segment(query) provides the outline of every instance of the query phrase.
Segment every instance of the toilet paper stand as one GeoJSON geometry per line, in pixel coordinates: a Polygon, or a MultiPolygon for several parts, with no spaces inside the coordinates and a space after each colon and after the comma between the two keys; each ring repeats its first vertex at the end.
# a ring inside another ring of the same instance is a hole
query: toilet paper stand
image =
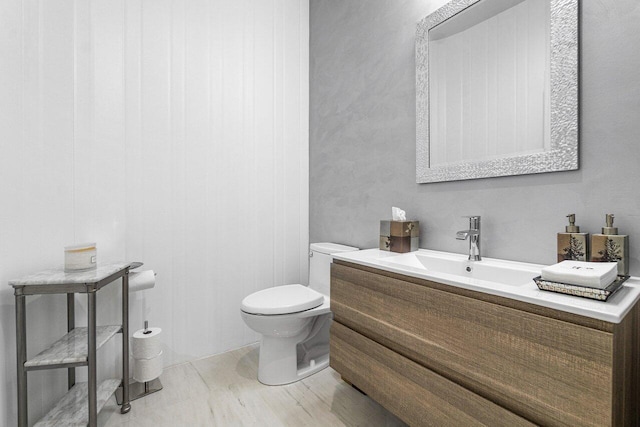
{"type": "MultiPolygon", "coordinates": [[[[146,382],[142,383],[134,381],[129,384],[130,402],[135,400],[156,392],[162,390],[162,385],[159,378],[146,382]]],[[[119,388],[116,392],[116,400],[119,406],[122,401],[122,388],[119,388]]]]}
{"type": "MultiPolygon", "coordinates": [[[[150,381],[141,382],[135,381],[129,383],[129,396],[131,401],[144,397],[148,395],[156,392],[162,390],[163,387],[158,377],[150,381]]],[[[116,390],[116,400],[119,406],[121,405],[122,399],[122,386],[116,390]]],[[[145,333],[147,333],[148,327],[148,321],[145,321],[144,324],[145,333]]]]}

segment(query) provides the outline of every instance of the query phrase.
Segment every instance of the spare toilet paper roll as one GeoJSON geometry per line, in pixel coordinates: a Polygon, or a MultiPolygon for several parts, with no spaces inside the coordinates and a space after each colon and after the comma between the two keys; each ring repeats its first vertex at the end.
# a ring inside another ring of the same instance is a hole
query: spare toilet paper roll
{"type": "Polygon", "coordinates": [[[162,374],[163,363],[162,362],[162,351],[157,356],[150,359],[134,359],[133,374],[133,379],[138,382],[147,382],[152,380],[158,377],[162,374]]]}
{"type": "Polygon", "coordinates": [[[158,327],[148,328],[149,333],[145,334],[144,328],[134,332],[131,342],[131,350],[132,356],[136,359],[151,359],[161,353],[161,343],[160,338],[162,329],[158,327]]]}
{"type": "Polygon", "coordinates": [[[147,271],[133,272],[129,272],[129,292],[134,292],[152,288],[155,286],[155,274],[153,270],[145,270],[147,271]]]}

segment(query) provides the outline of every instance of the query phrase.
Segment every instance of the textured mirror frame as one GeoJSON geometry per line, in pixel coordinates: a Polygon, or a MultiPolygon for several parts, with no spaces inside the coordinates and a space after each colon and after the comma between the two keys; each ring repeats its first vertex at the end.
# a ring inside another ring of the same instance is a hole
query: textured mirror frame
{"type": "Polygon", "coordinates": [[[430,29],[481,0],[453,0],[448,3],[418,23],[416,37],[416,183],[426,183],[529,174],[574,170],[578,168],[578,0],[550,0],[550,140],[551,146],[549,150],[540,153],[516,155],[495,159],[463,162],[447,165],[430,167],[429,138],[429,67],[428,34],[430,29]]]}

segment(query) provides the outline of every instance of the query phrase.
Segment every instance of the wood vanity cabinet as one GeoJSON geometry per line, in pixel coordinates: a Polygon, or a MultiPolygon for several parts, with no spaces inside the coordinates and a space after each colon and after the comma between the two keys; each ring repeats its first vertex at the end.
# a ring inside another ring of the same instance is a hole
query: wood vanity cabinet
{"type": "Polygon", "coordinates": [[[400,275],[335,259],[331,271],[331,307],[335,316],[331,331],[331,366],[343,377],[410,425],[463,426],[481,425],[500,426],[538,425],[561,426],[631,426],[639,424],[639,312],[637,303],[621,323],[617,324],[416,278],[400,275]]]}

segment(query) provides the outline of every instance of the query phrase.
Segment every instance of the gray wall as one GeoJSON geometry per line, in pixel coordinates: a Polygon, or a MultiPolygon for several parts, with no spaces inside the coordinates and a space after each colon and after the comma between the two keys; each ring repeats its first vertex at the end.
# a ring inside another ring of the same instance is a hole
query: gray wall
{"type": "Polygon", "coordinates": [[[567,213],[575,213],[583,231],[600,232],[605,213],[614,213],[621,233],[630,234],[631,274],[640,275],[640,40],[640,3],[636,0],[602,0],[581,2],[580,167],[578,171],[431,184],[415,184],[415,126],[414,35],[416,23],[434,8],[424,0],[311,0],[310,15],[310,241],[330,241],[368,248],[378,246],[379,219],[390,219],[391,206],[403,207],[410,218],[421,221],[421,248],[465,253],[468,243],[454,239],[455,231],[468,226],[462,215],[482,215],[484,256],[548,264],[555,263],[556,233],[564,229],[567,213]]]}

